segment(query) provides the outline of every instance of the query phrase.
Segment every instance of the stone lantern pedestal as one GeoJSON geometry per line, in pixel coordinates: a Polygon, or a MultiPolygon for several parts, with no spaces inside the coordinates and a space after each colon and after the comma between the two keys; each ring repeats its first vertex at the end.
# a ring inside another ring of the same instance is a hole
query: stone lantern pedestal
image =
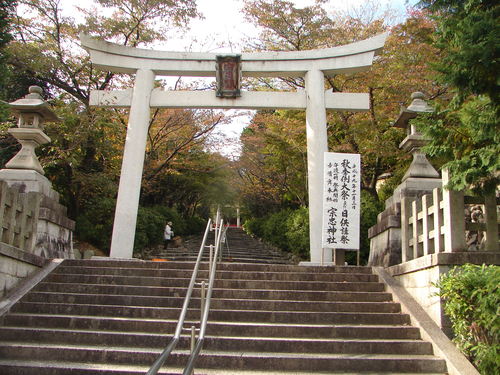
{"type": "MultiPolygon", "coordinates": [[[[59,122],[59,118],[51,111],[48,103],[43,100],[41,87],[35,86],[30,86],[28,95],[9,104],[10,108],[18,119],[17,127],[9,129],[9,133],[17,139],[22,146],[21,150],[6,164],[4,169],[0,170],[0,181],[5,181],[9,187],[21,194],[38,193],[40,203],[36,228],[36,236],[32,249],[27,250],[32,253],[47,258],[73,258],[73,248],[72,235],[75,223],[67,217],[67,208],[59,203],[59,194],[52,188],[52,184],[44,175],[44,171],[35,153],[35,148],[43,144],[50,142],[50,138],[43,132],[43,122],[59,122]]],[[[10,223],[9,225],[22,225],[19,223],[10,223]]]]}
{"type": "Polygon", "coordinates": [[[428,142],[414,125],[409,124],[410,120],[416,117],[421,113],[429,113],[434,110],[425,102],[423,93],[416,92],[411,95],[412,101],[410,106],[403,110],[393,126],[407,129],[407,137],[400,143],[399,147],[413,156],[413,160],[404,176],[400,185],[395,189],[393,195],[385,203],[385,210],[377,216],[377,224],[370,228],[368,234],[370,241],[370,254],[368,264],[372,266],[381,266],[386,267],[401,263],[401,201],[403,197],[413,198],[432,193],[433,189],[443,186],[439,174],[429,162],[421,150],[428,142]]]}

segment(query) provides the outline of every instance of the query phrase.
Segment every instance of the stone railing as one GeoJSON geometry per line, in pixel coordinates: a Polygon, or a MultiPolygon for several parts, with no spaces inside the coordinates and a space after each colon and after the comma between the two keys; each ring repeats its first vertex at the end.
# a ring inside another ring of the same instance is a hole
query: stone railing
{"type": "Polygon", "coordinates": [[[25,193],[26,185],[20,184],[9,185],[6,181],[0,181],[0,299],[24,278],[32,274],[48,263],[49,258],[73,258],[72,234],[75,222],[67,218],[65,207],[58,203],[56,199],[49,197],[41,192],[31,191],[25,193]]]}
{"type": "MultiPolygon", "coordinates": [[[[432,194],[427,194],[419,198],[402,198],[401,205],[401,246],[403,263],[426,255],[444,252],[484,251],[498,251],[497,199],[493,193],[486,196],[464,196],[464,192],[459,192],[436,188],[432,194]]],[[[443,185],[446,185],[448,180],[446,171],[443,175],[443,185]]]]}
{"type": "Polygon", "coordinates": [[[437,186],[431,189],[422,186],[420,192],[416,187],[419,181],[414,182],[415,188],[410,194],[406,191],[400,192],[400,201],[391,203],[379,216],[377,224],[370,229],[371,244],[369,265],[384,267],[386,272],[392,276],[424,309],[429,315],[447,334],[451,336],[451,324],[444,312],[443,302],[438,295],[439,290],[436,284],[442,274],[446,273],[454,267],[468,263],[477,264],[500,264],[500,255],[498,239],[497,197],[493,194],[480,197],[467,196],[464,192],[456,192],[441,187],[448,184],[448,172],[443,170],[442,179],[437,186]]]}
{"type": "Polygon", "coordinates": [[[10,245],[27,252],[32,252],[34,248],[37,231],[38,217],[40,209],[40,203],[42,198],[40,193],[33,192],[23,193],[18,189],[10,187],[6,182],[0,181],[0,242],[10,245]]]}

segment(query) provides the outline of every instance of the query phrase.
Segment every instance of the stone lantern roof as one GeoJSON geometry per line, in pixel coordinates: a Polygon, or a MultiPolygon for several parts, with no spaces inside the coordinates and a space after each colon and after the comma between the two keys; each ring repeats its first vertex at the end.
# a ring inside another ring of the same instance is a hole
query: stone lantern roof
{"type": "Polygon", "coordinates": [[[26,114],[38,114],[44,122],[59,122],[61,121],[54,112],[50,109],[50,105],[45,101],[43,99],[42,95],[43,91],[41,87],[37,86],[29,86],[29,93],[24,97],[13,102],[9,103],[10,108],[16,117],[21,118],[21,115],[26,114]]]}
{"type": "Polygon", "coordinates": [[[415,92],[411,94],[412,103],[407,108],[403,108],[398,118],[394,123],[394,127],[406,128],[408,124],[410,119],[416,118],[420,113],[431,113],[435,110],[430,106],[429,106],[425,100],[425,95],[421,92],[415,92]]]}

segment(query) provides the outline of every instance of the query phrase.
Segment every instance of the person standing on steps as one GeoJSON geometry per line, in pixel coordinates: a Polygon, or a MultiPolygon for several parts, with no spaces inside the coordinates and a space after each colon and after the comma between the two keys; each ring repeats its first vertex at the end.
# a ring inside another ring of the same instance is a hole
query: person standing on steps
{"type": "Polygon", "coordinates": [[[172,222],[170,221],[169,220],[166,224],[164,231],[164,249],[168,249],[167,248],[171,240],[174,236],[174,233],[172,227],[172,222]]]}

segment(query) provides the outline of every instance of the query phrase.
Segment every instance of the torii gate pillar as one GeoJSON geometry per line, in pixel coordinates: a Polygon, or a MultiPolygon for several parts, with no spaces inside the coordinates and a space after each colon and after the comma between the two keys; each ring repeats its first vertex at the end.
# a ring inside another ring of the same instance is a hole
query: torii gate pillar
{"type": "Polygon", "coordinates": [[[110,257],[117,258],[132,258],[140,194],[143,169],[150,116],[150,100],[155,78],[154,72],[150,70],[140,69],[136,74],[133,91],[123,157],[113,229],[110,257]]]}
{"type": "MultiPolygon", "coordinates": [[[[310,259],[311,263],[321,263],[322,248],[321,246],[322,232],[323,167],[324,153],[328,151],[327,140],[324,77],[323,72],[318,70],[307,71],[305,76],[306,100],[306,126],[307,148],[309,209],[310,259]]],[[[324,262],[332,262],[332,252],[326,252],[324,262]]]]}
{"type": "MultiPolygon", "coordinates": [[[[204,77],[215,76],[215,64],[218,55],[207,53],[171,52],[146,50],[122,46],[97,40],[85,35],[80,36],[83,47],[90,53],[93,64],[101,69],[123,73],[136,74],[134,90],[110,91],[91,91],[90,105],[113,107],[130,107],[130,113],[117,201],[110,256],[116,258],[132,258],[144,159],[151,108],[158,108],[297,109],[306,109],[306,121],[308,168],[310,240],[311,264],[319,264],[322,259],[321,237],[322,225],[322,189],[323,155],[327,150],[326,109],[357,111],[369,110],[369,96],[363,93],[336,93],[324,90],[324,74],[352,73],[369,69],[377,52],[383,47],[387,34],[382,34],[369,39],[343,46],[325,49],[304,51],[251,53],[241,55],[241,75],[251,77],[304,77],[306,89],[293,92],[241,92],[241,96],[236,98],[219,98],[214,91],[167,91],[153,89],[155,75],[204,77]]],[[[331,262],[331,253],[327,253],[323,261],[331,262]]]]}

